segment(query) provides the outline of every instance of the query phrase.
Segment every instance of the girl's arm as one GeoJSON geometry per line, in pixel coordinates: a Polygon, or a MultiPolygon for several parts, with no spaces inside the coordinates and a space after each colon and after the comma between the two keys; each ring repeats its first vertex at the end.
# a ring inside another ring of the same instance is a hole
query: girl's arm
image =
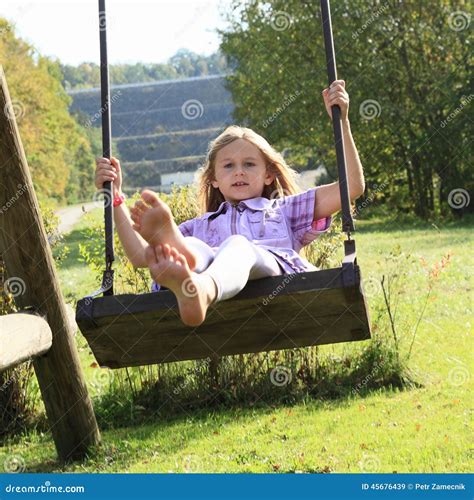
{"type": "MultiPolygon", "coordinates": [[[[127,207],[123,204],[113,208],[115,226],[117,230],[119,238],[127,256],[134,267],[146,267],[145,250],[147,243],[132,227],[132,221],[127,207]]],[[[121,195],[122,175],[119,159],[112,157],[110,160],[106,158],[96,158],[95,186],[101,191],[104,182],[111,181],[113,184],[114,197],[121,195]]]]}
{"type": "MultiPolygon", "coordinates": [[[[346,162],[347,173],[349,185],[349,194],[351,203],[365,192],[365,183],[363,171],[356,146],[351,132],[349,118],[348,120],[349,97],[345,89],[345,84],[343,80],[336,80],[329,89],[323,90],[323,96],[328,114],[332,118],[331,106],[335,104],[339,105],[341,109],[341,119],[346,162]]],[[[325,218],[341,210],[341,200],[340,195],[339,182],[318,187],[314,210],[314,220],[325,218]]]]}

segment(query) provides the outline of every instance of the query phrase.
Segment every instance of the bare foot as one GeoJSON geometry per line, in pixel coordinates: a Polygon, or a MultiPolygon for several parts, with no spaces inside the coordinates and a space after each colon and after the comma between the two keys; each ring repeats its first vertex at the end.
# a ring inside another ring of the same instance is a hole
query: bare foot
{"type": "Polygon", "coordinates": [[[134,223],[133,228],[153,247],[166,243],[175,248],[185,257],[190,270],[195,270],[197,258],[191,248],[187,245],[184,237],[175,223],[169,206],[164,202],[153,192],[148,190],[144,190],[141,195],[142,200],[136,201],[135,206],[130,209],[131,217],[134,223]]]}
{"type": "Polygon", "coordinates": [[[181,318],[184,324],[191,326],[199,326],[205,319],[208,307],[215,299],[217,295],[217,288],[213,279],[205,274],[198,274],[191,271],[184,256],[176,249],[167,244],[160,244],[155,247],[148,246],[145,253],[147,264],[154,280],[173,291],[177,299],[181,318]]]}

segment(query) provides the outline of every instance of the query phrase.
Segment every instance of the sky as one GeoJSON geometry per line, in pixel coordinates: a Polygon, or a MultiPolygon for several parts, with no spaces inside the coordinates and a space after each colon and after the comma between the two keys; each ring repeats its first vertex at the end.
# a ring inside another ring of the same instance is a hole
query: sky
{"type": "MultiPolygon", "coordinates": [[[[187,48],[200,54],[208,55],[216,51],[219,45],[219,37],[215,30],[225,28],[226,23],[221,13],[231,0],[106,0],[108,48],[109,64],[138,62],[153,63],[165,62],[180,48],[187,48]]],[[[99,62],[99,17],[97,0],[0,0],[0,16],[5,18],[13,24],[17,35],[33,45],[43,55],[59,58],[62,63],[76,65],[85,62],[99,62]]]]}

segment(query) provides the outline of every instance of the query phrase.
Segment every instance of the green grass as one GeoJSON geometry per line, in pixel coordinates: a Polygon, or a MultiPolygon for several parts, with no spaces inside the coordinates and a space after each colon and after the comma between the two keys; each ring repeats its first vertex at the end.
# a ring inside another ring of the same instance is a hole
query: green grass
{"type": "MultiPolygon", "coordinates": [[[[359,263],[366,281],[376,281],[386,269],[386,257],[396,245],[431,266],[451,251],[451,262],[441,274],[427,305],[424,318],[420,323],[409,365],[419,386],[404,390],[385,388],[333,400],[322,400],[306,397],[291,405],[265,403],[181,412],[171,417],[143,418],[139,408],[130,408],[130,419],[102,429],[102,446],[82,462],[62,466],[56,462],[54,446],[50,434],[39,427],[22,436],[11,438],[0,452],[0,463],[12,456],[20,456],[28,472],[74,471],[101,472],[294,472],[471,472],[473,463],[471,419],[472,369],[472,280],[471,221],[433,225],[419,221],[406,224],[381,218],[358,222],[357,242],[359,263]]],[[[400,324],[408,325],[405,331],[412,331],[426,296],[426,273],[421,265],[413,267],[403,285],[398,312],[400,324]]],[[[80,296],[98,287],[93,274],[75,260],[76,255],[72,252],[59,274],[66,297],[80,296]]],[[[97,404],[101,395],[96,383],[98,370],[82,337],[78,333],[77,338],[88,385],[97,404]]],[[[347,350],[362,348],[358,345],[323,346],[321,352],[339,355],[347,350]]],[[[381,292],[375,285],[367,290],[371,318],[375,313],[373,306],[381,292]]],[[[80,226],[68,238],[69,247],[80,241],[80,226]]],[[[401,340],[405,349],[411,338],[407,336],[401,340]]],[[[124,400],[124,415],[129,410],[124,400]]]]}
{"type": "Polygon", "coordinates": [[[102,209],[96,209],[83,216],[82,218],[72,231],[65,236],[64,243],[69,249],[65,259],[58,263],[58,270],[61,287],[66,302],[74,303],[77,298],[83,297],[97,289],[100,288],[100,284],[91,269],[85,263],[80,261],[79,243],[84,243],[84,230],[94,221],[103,220],[103,214],[102,209]]]}

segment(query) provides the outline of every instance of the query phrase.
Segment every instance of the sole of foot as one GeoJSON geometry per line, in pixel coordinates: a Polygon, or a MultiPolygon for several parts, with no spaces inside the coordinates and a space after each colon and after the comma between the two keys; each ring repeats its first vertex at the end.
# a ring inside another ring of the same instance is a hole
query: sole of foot
{"type": "Polygon", "coordinates": [[[175,294],[178,304],[180,315],[184,324],[188,326],[199,326],[205,319],[208,307],[215,299],[217,291],[210,276],[197,274],[190,270],[185,256],[176,249],[167,244],[160,244],[155,247],[148,246],[146,250],[146,261],[153,279],[158,283],[168,288],[175,294]]]}
{"type": "Polygon", "coordinates": [[[133,227],[153,248],[161,244],[168,244],[172,247],[176,248],[180,254],[184,255],[190,270],[194,270],[196,266],[197,258],[194,252],[186,243],[186,241],[175,222],[169,206],[153,192],[148,190],[144,190],[141,195],[142,200],[136,201],[135,206],[130,209],[131,216],[134,223],[133,227]]]}

